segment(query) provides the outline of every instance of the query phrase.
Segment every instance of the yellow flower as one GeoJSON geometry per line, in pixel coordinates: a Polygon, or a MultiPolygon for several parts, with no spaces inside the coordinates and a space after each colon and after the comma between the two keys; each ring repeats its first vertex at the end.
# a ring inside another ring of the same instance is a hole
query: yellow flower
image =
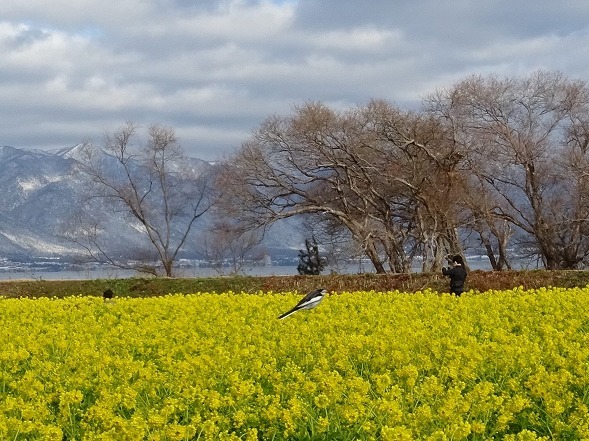
{"type": "Polygon", "coordinates": [[[326,432],[328,430],[329,424],[329,419],[326,417],[319,417],[316,424],[316,428],[317,432],[322,433],[326,432]]]}
{"type": "Polygon", "coordinates": [[[258,430],[255,428],[251,428],[247,430],[245,440],[248,441],[258,441],[258,430]]]}
{"type": "Polygon", "coordinates": [[[324,394],[321,394],[314,398],[314,402],[316,406],[320,409],[324,409],[328,407],[330,403],[330,401],[328,397],[324,394]]]}
{"type": "Polygon", "coordinates": [[[380,436],[383,441],[413,441],[414,439],[413,434],[411,430],[403,426],[393,427],[384,426],[381,430],[380,436]]]}
{"type": "Polygon", "coordinates": [[[540,426],[555,437],[589,438],[589,416],[584,392],[589,381],[587,333],[589,320],[589,287],[495,290],[466,296],[462,301],[427,290],[409,295],[399,292],[342,292],[322,307],[322,313],[309,315],[305,320],[277,321],[275,317],[289,299],[293,302],[300,298],[299,293],[215,293],[171,294],[161,298],[122,299],[107,305],[101,299],[81,296],[64,299],[2,300],[0,335],[0,439],[58,439],[64,437],[123,441],[141,439],[264,439],[294,437],[307,431],[339,439],[409,439],[438,440],[494,436],[516,441],[532,440],[540,426]],[[521,434],[505,434],[515,420],[521,434]]]}
{"type": "Polygon", "coordinates": [[[483,422],[479,421],[475,421],[471,423],[471,429],[472,433],[477,434],[481,434],[485,432],[486,428],[485,424],[483,422]]]}
{"type": "Polygon", "coordinates": [[[381,394],[381,395],[385,393],[387,389],[391,386],[392,382],[391,377],[387,374],[384,374],[380,375],[375,375],[374,377],[374,381],[376,388],[377,393],[381,394]]]}

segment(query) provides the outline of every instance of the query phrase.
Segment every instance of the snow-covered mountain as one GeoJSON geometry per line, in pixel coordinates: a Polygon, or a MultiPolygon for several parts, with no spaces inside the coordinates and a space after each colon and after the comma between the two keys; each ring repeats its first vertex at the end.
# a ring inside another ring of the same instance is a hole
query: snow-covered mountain
{"type": "Polygon", "coordinates": [[[6,146],[0,148],[0,253],[5,257],[33,258],[45,256],[74,254],[78,251],[71,245],[57,238],[56,234],[74,207],[79,183],[72,179],[71,173],[76,161],[53,153],[36,150],[24,150],[6,146]]]}
{"type": "MultiPolygon", "coordinates": [[[[77,173],[81,152],[79,146],[52,151],[25,149],[3,146],[0,150],[0,258],[27,260],[51,257],[74,260],[83,255],[83,251],[78,246],[64,238],[64,231],[71,227],[72,222],[79,215],[82,198],[87,187],[83,173],[77,173]]],[[[141,244],[145,239],[134,224],[121,213],[117,213],[108,208],[97,205],[93,207],[94,213],[107,213],[105,232],[114,251],[128,249],[141,244]]],[[[299,246],[300,241],[295,234],[287,235],[277,226],[277,234],[268,235],[268,247],[274,250],[288,250],[299,246]]],[[[198,159],[189,159],[191,167],[204,170],[214,165],[198,159]]],[[[184,258],[198,258],[197,252],[191,253],[191,247],[187,246],[184,258]]],[[[195,238],[199,229],[206,228],[206,219],[195,224],[195,238]]],[[[95,204],[101,203],[96,199],[95,204]]]]}

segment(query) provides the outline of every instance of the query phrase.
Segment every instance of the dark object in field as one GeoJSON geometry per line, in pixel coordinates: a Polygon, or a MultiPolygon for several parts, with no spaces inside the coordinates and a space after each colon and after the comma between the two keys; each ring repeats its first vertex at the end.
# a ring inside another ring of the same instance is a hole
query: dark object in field
{"type": "Polygon", "coordinates": [[[447,259],[453,266],[448,268],[444,267],[442,269],[442,275],[450,277],[450,290],[453,295],[460,297],[464,290],[464,283],[467,276],[467,272],[464,266],[464,262],[463,258],[459,255],[452,256],[448,254],[447,259]]]}
{"type": "Polygon", "coordinates": [[[110,289],[106,289],[103,293],[103,300],[112,299],[114,294],[112,290],[110,289]]]}

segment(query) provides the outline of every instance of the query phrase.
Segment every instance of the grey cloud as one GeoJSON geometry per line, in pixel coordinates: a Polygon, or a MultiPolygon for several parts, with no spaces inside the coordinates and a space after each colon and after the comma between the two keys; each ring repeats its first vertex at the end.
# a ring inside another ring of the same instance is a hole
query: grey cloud
{"type": "Polygon", "coordinates": [[[101,141],[105,131],[112,131],[128,120],[143,125],[159,122],[175,128],[183,145],[193,154],[207,160],[232,151],[270,114],[291,112],[293,105],[319,100],[341,108],[363,103],[372,98],[384,98],[414,108],[422,96],[472,73],[525,74],[534,69],[559,70],[574,77],[589,78],[589,63],[585,54],[589,38],[589,8],[578,2],[541,0],[532,4],[501,0],[482,2],[445,1],[416,1],[292,0],[269,2],[254,1],[122,0],[101,2],[54,0],[52,8],[41,8],[42,0],[7,0],[0,5],[0,47],[4,51],[0,72],[0,143],[23,147],[52,148],[73,145],[86,139],[101,141]]]}
{"type": "Polygon", "coordinates": [[[14,47],[16,48],[29,45],[41,40],[47,39],[50,35],[49,33],[40,29],[24,29],[14,37],[14,47]]]}

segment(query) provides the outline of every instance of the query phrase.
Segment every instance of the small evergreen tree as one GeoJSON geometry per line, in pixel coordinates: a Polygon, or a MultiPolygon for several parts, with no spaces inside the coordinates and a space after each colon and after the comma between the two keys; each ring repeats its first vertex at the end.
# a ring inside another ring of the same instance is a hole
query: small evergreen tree
{"type": "Polygon", "coordinates": [[[299,253],[299,263],[297,267],[298,273],[301,275],[319,275],[324,268],[324,260],[319,256],[318,245],[314,237],[311,239],[305,239],[305,243],[306,251],[300,250],[299,253]]]}

